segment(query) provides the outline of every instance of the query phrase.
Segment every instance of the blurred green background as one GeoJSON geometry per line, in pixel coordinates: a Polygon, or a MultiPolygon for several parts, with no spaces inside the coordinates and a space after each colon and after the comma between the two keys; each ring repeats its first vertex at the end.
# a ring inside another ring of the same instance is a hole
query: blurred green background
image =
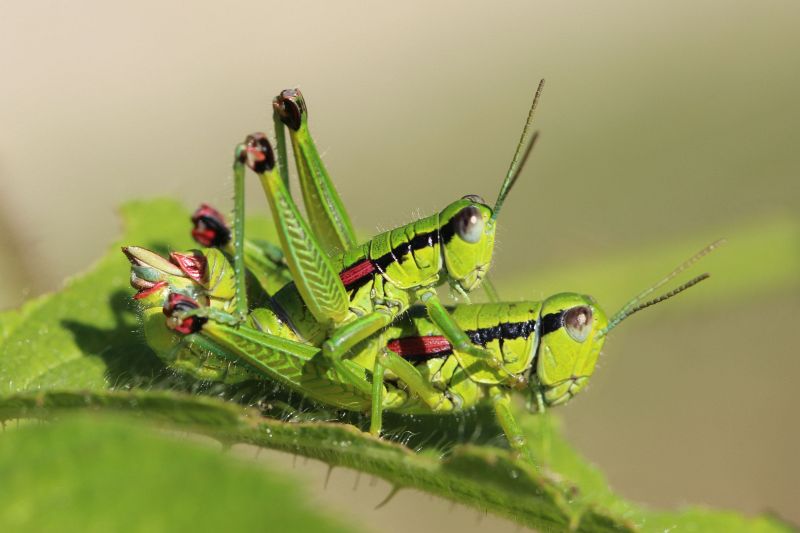
{"type": "MultiPolygon", "coordinates": [[[[271,127],[269,99],[284,87],[300,86],[309,102],[312,131],[357,225],[372,233],[434,211],[462,194],[477,193],[493,199],[506,169],[539,77],[548,79],[535,124],[543,132],[530,163],[504,209],[493,276],[505,298],[538,298],[556,290],[586,290],[613,311],[627,298],[715,237],[728,237],[730,242],[703,266],[715,276],[693,292],[633,319],[614,334],[588,391],[559,411],[576,446],[603,469],[617,491],[635,500],[664,507],[690,503],[729,507],[752,513],[769,509],[800,523],[800,436],[794,387],[800,364],[792,327],[800,309],[800,132],[798,2],[516,2],[479,6],[458,2],[409,2],[379,5],[363,2],[195,2],[191,6],[148,1],[133,3],[33,1],[0,7],[0,310],[59,286],[64,278],[89,267],[120,232],[114,206],[133,197],[172,196],[192,206],[202,201],[230,207],[230,158],[233,145],[249,132],[271,127]]],[[[424,496],[402,493],[381,511],[370,510],[386,492],[365,482],[354,492],[350,475],[336,470],[327,490],[323,489],[324,467],[296,465],[322,504],[342,510],[375,531],[516,528],[492,519],[477,524],[473,513],[424,496]]],[[[265,212],[265,200],[254,188],[247,205],[265,212]]]]}

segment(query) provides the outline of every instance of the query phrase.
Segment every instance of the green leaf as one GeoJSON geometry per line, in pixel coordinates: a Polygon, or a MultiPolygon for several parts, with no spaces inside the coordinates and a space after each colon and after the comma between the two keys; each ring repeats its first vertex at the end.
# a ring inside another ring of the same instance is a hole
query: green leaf
{"type": "Polygon", "coordinates": [[[285,451],[321,460],[332,465],[349,467],[383,478],[396,486],[425,490],[479,509],[491,511],[535,527],[565,529],[571,524],[579,530],[581,522],[605,525],[601,530],[633,530],[633,525],[591,505],[577,506],[570,502],[572,490],[553,477],[513,460],[509,452],[494,448],[469,445],[459,446],[443,461],[434,453],[414,453],[406,447],[373,437],[347,424],[331,423],[287,423],[262,418],[254,411],[214,399],[166,392],[108,392],[22,394],[0,400],[0,420],[15,417],[46,418],[82,410],[132,413],[176,427],[206,434],[228,444],[243,442],[285,451]]]}
{"type": "MultiPolygon", "coordinates": [[[[560,436],[557,421],[549,416],[522,416],[529,439],[542,462],[538,470],[516,462],[508,450],[472,444],[452,447],[442,460],[431,427],[448,425],[453,435],[464,431],[454,417],[395,421],[401,428],[404,424],[421,435],[410,444],[425,450],[416,454],[407,447],[374,438],[344,423],[286,423],[266,418],[235,403],[207,397],[149,390],[166,371],[139,334],[128,285],[129,266],[118,247],[124,244],[142,245],[161,251],[190,247],[187,212],[173,201],[162,200],[127,204],[122,210],[127,234],[91,271],[68,282],[63,290],[28,303],[19,310],[0,314],[0,419],[39,417],[49,419],[66,412],[100,411],[134,414],[152,422],[203,433],[227,443],[244,442],[291,452],[378,476],[397,486],[420,489],[542,529],[572,529],[586,531],[657,531],[678,526],[683,530],[783,530],[782,524],[768,517],[747,519],[731,513],[694,510],[677,513],[651,513],[612,494],[602,474],[586,463],[560,436]]],[[[798,266],[797,226],[788,220],[763,222],[728,235],[733,262],[745,262],[734,269],[733,278],[740,290],[727,298],[747,293],[747,279],[753,274],[757,258],[771,254],[769,279],[759,280],[760,285],[794,283],[786,271],[798,266]],[[766,227],[769,236],[760,238],[766,227]]],[[[652,265],[628,259],[598,259],[593,272],[625,272],[631,275],[609,275],[605,289],[618,296],[632,293],[627,284],[640,288],[650,283],[649,273],[663,273],[665,264],[677,263],[692,252],[678,245],[653,249],[652,265]],[[644,271],[649,281],[638,282],[644,271]]],[[[261,237],[269,233],[267,221],[248,221],[248,234],[261,237]]],[[[480,414],[473,418],[487,436],[497,435],[493,421],[480,414]]],[[[116,439],[119,455],[131,452],[127,439],[116,439]]],[[[443,443],[458,441],[444,430],[443,443]]],[[[482,443],[504,444],[484,437],[482,443]]],[[[548,279],[560,283],[560,273],[548,279]]],[[[582,288],[564,285],[559,290],[582,288]]]]}
{"type": "Polygon", "coordinates": [[[678,513],[650,513],[620,499],[611,493],[601,474],[585,462],[559,435],[551,416],[526,417],[525,430],[544,465],[537,469],[515,461],[507,450],[469,445],[456,446],[445,459],[432,452],[414,453],[406,447],[369,435],[350,425],[339,423],[289,423],[263,418],[254,410],[212,398],[167,392],[130,391],[122,392],[105,391],[80,393],[60,392],[25,393],[0,399],[0,420],[19,418],[51,418],[75,411],[95,411],[132,414],[176,428],[202,433],[227,444],[246,443],[289,452],[320,460],[332,465],[352,468],[384,479],[398,488],[413,488],[430,492],[481,510],[493,512],[529,526],[545,530],[604,531],[663,531],[666,525],[686,527],[689,532],[702,523],[703,531],[789,531],[788,527],[769,517],[746,519],[732,513],[695,510],[678,513]]]}
{"type": "Polygon", "coordinates": [[[295,482],[284,475],[225,456],[207,447],[167,437],[117,415],[116,419],[87,417],[47,425],[29,425],[5,432],[0,440],[0,476],[3,481],[3,496],[0,500],[0,531],[79,531],[83,532],[134,531],[162,532],[181,531],[295,531],[338,532],[355,531],[352,526],[344,527],[310,505],[295,482]]]}
{"type": "MultiPolygon", "coordinates": [[[[134,376],[149,377],[161,371],[162,365],[137,332],[138,323],[130,301],[129,264],[119,249],[124,243],[120,242],[86,274],[69,280],[62,291],[41,297],[28,303],[16,312],[7,312],[0,315],[0,331],[3,337],[0,353],[3,378],[0,382],[0,394],[43,388],[82,389],[99,390],[126,382],[134,376]]],[[[188,234],[188,216],[184,208],[172,201],[128,203],[122,210],[126,231],[125,242],[136,243],[161,251],[191,246],[188,234]]]]}

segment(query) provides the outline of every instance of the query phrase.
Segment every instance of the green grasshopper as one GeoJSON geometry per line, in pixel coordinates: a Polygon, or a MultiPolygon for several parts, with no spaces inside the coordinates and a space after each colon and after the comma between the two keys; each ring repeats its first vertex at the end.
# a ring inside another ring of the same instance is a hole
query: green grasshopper
{"type": "MultiPolygon", "coordinates": [[[[147,339],[169,366],[203,379],[233,382],[265,375],[323,403],[359,412],[371,408],[370,431],[380,434],[382,410],[445,413],[465,409],[486,398],[492,403],[512,446],[525,453],[518,427],[509,411],[509,391],[515,387],[533,390],[538,408],[563,402],[580,389],[592,371],[603,340],[605,317],[589,297],[561,294],[545,301],[518,304],[529,309],[524,321],[502,303],[446,309],[431,290],[442,274],[453,275],[456,289],[465,292],[479,283],[491,258],[497,214],[533,143],[526,136],[539,94],[538,90],[520,144],[493,210],[472,196],[450,205],[442,214],[380,236],[365,246],[352,248],[333,260],[341,268],[337,273],[309,225],[303,220],[286,187],[285,163],[278,168],[270,146],[263,135],[252,136],[237,148],[234,166],[236,200],[233,241],[228,251],[233,254],[233,269],[220,251],[173,255],[170,262],[138,247],[125,250],[133,265],[132,285],[137,288],[147,339]],[[243,228],[244,164],[260,174],[279,230],[284,257],[272,247],[246,247],[243,228]],[[267,290],[287,280],[284,259],[295,281],[274,294],[269,307],[257,307],[248,313],[244,263],[267,290]],[[556,346],[564,331],[575,341],[576,332],[591,322],[594,333],[591,350],[579,356],[567,356],[568,346],[556,346]],[[389,325],[413,300],[417,296],[425,305],[424,312],[417,308],[401,324],[389,325]],[[555,379],[569,365],[557,362],[564,359],[580,360],[586,372],[555,379]],[[496,348],[480,335],[488,331],[521,332],[519,338],[496,337],[496,348]],[[398,258],[396,250],[414,252],[415,237],[427,255],[412,253],[413,262],[398,258]],[[335,320],[343,291],[346,308],[345,319],[335,320]],[[404,357],[426,359],[423,371],[408,362],[404,357]],[[521,351],[507,353],[512,341],[524,342],[521,351]],[[496,318],[485,328],[473,316],[496,318]],[[569,307],[552,314],[544,312],[555,304],[569,307]],[[424,349],[416,355],[407,350],[420,341],[424,349]],[[444,348],[440,352],[428,351],[429,342],[444,348]],[[551,331],[541,329],[545,323],[559,325],[551,331]],[[534,363],[551,359],[549,368],[534,363]],[[393,278],[386,272],[396,266],[393,278]],[[168,315],[166,328],[161,313],[168,315]],[[408,284],[398,286],[397,277],[408,284]]],[[[326,215],[329,226],[340,228],[326,237],[329,246],[351,245],[351,226],[307,132],[305,105],[297,92],[284,92],[276,101],[276,119],[289,126],[301,181],[307,206],[319,197],[335,216],[326,215]]],[[[198,215],[196,233],[214,237],[207,220],[198,215]]],[[[672,292],[676,293],[701,280],[702,276],[672,292]]],[[[286,152],[278,133],[278,153],[286,152]]]]}
{"type": "Polygon", "coordinates": [[[236,309],[235,272],[220,251],[212,248],[204,253],[172,254],[169,261],[143,248],[129,247],[124,250],[132,264],[132,285],[139,290],[134,297],[139,301],[146,339],[168,366],[201,379],[234,383],[250,379],[267,379],[284,385],[319,403],[351,411],[371,411],[370,432],[380,434],[383,410],[412,414],[448,414],[469,409],[482,402],[490,402],[512,448],[526,460],[534,460],[511,410],[511,391],[523,391],[538,411],[566,402],[585,386],[594,369],[607,334],[632,314],[675,295],[709,277],[705,273],[652,300],[643,300],[717,246],[716,242],[689,259],[663,279],[631,300],[609,319],[591,296],[563,292],[541,301],[458,305],[449,310],[473,343],[493,352],[518,379],[509,380],[482,359],[477,359],[450,343],[420,306],[413,306],[407,315],[357,346],[350,358],[331,362],[318,347],[305,343],[280,312],[269,308],[254,308],[243,322],[231,313],[236,309]]]}
{"type": "MultiPolygon", "coordinates": [[[[314,318],[292,324],[304,341],[321,347],[323,355],[336,363],[361,342],[389,325],[415,302],[420,301],[441,333],[458,349],[497,367],[503,367],[503,360],[491,352],[473,344],[439,299],[435,287],[446,282],[464,296],[480,284],[489,268],[493,252],[497,217],[508,193],[516,180],[536,138],[529,130],[542,87],[540,83],[514,157],[493,209],[478,196],[469,195],[452,203],[439,213],[381,234],[358,246],[349,218],[320,158],[308,130],[308,114],[304,99],[298,90],[285,90],[273,102],[278,144],[278,161],[265,134],[253,134],[237,148],[234,166],[236,213],[243,212],[244,168],[248,166],[258,174],[270,204],[284,258],[294,282],[273,295],[273,304],[298,317],[300,306],[314,318]],[[302,217],[288,190],[283,125],[289,130],[309,222],[302,217]],[[330,250],[340,250],[338,254],[329,257],[330,250]]],[[[236,251],[245,249],[242,243],[234,242],[234,270],[243,272],[243,261],[236,251]]],[[[240,297],[236,314],[245,317],[248,304],[240,297]]],[[[245,291],[243,276],[238,276],[237,291],[243,295],[245,291]]],[[[238,213],[233,226],[241,227],[244,218],[238,213]]]]}

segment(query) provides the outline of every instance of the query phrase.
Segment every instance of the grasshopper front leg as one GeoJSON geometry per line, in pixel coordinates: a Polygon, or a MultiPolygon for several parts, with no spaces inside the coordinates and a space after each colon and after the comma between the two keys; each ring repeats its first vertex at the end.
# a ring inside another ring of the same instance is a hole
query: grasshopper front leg
{"type": "Polygon", "coordinates": [[[514,417],[511,408],[511,399],[508,392],[498,387],[491,387],[489,391],[491,403],[494,409],[496,417],[505,434],[512,449],[517,454],[524,460],[535,465],[533,455],[531,450],[527,443],[527,439],[518,423],[514,417]]]}
{"type": "MultiPolygon", "coordinates": [[[[466,333],[453,318],[442,303],[433,289],[427,288],[418,291],[418,297],[425,307],[431,320],[439,329],[452,346],[455,353],[468,354],[479,361],[484,362],[493,369],[504,370],[502,358],[490,351],[479,347],[474,344],[466,333]]],[[[462,363],[465,369],[470,366],[462,363]]],[[[512,375],[507,370],[505,374],[512,375]]]]}

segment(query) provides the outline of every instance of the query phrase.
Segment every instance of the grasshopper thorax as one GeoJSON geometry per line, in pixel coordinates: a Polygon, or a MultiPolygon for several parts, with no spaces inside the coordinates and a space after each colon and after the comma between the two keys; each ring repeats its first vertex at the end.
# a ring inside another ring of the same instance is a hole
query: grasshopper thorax
{"type": "Polygon", "coordinates": [[[467,293],[479,285],[490,265],[493,253],[496,227],[495,221],[492,219],[493,211],[479,196],[468,195],[446,207],[439,215],[441,232],[442,254],[449,277],[457,289],[467,293]]]}
{"type": "Polygon", "coordinates": [[[557,405],[567,401],[584,387],[589,377],[593,374],[605,337],[596,334],[608,325],[608,318],[591,296],[569,293],[560,293],[546,299],[542,305],[539,327],[540,343],[537,356],[534,363],[536,378],[532,383],[542,394],[546,405],[557,405]]]}

